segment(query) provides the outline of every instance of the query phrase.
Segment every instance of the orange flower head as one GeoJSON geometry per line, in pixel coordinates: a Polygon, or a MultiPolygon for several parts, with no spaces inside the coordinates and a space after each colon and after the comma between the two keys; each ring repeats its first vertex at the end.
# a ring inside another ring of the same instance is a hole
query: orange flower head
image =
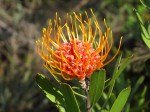
{"type": "Polygon", "coordinates": [[[119,51],[120,49],[121,41],[120,39],[120,44],[118,49],[114,56],[109,60],[106,63],[105,61],[112,47],[113,41],[112,32],[104,20],[104,24],[106,31],[103,33],[95,16],[92,10],[91,11],[92,16],[93,14],[93,18],[89,18],[87,12],[85,12],[86,17],[87,18],[83,19],[82,14],[77,15],[74,11],[74,17],[70,16],[67,13],[66,17],[66,21],[64,25],[62,25],[60,17],[59,19],[56,12],[56,18],[52,24],[52,21],[50,20],[48,27],[43,29],[43,33],[42,40],[38,40],[37,43],[37,50],[38,54],[42,57],[45,62],[44,66],[53,74],[61,75],[65,80],[70,80],[76,78],[80,80],[82,80],[86,77],[90,77],[95,70],[97,70],[101,69],[115,58],[119,51]]]}

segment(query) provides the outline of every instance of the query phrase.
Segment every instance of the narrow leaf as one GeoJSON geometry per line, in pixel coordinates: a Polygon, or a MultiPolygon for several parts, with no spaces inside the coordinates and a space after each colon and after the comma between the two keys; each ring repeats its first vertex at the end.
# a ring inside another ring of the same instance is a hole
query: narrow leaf
{"type": "Polygon", "coordinates": [[[66,111],[67,112],[80,112],[78,104],[72,89],[73,88],[69,87],[71,86],[65,83],[62,83],[61,86],[63,95],[65,100],[65,102],[66,106],[65,104],[66,109],[65,107],[66,111]]]}
{"type": "Polygon", "coordinates": [[[102,109],[105,107],[112,93],[113,88],[115,83],[115,79],[113,83],[111,83],[111,86],[110,84],[109,88],[108,92],[107,97],[102,107],[102,109]]]}
{"type": "Polygon", "coordinates": [[[114,77],[116,72],[118,71],[119,65],[121,61],[122,55],[122,53],[118,56],[115,66],[113,73],[113,77],[114,77]]]}
{"type": "Polygon", "coordinates": [[[142,31],[143,35],[148,38],[150,39],[149,35],[145,27],[144,28],[144,23],[140,15],[137,11],[138,10],[134,10],[138,19],[139,20],[142,31]]]}
{"type": "Polygon", "coordinates": [[[115,79],[120,75],[130,62],[130,60],[132,56],[128,57],[127,60],[126,58],[122,64],[121,62],[121,65],[116,73],[115,73],[113,78],[115,79]]]}
{"type": "Polygon", "coordinates": [[[134,9],[135,12],[137,17],[139,20],[142,25],[143,23],[143,21],[140,15],[137,11],[138,10],[134,9]]]}
{"type": "Polygon", "coordinates": [[[140,24],[142,31],[142,33],[145,37],[146,40],[150,40],[150,36],[147,31],[145,27],[141,22],[140,24]]]}
{"type": "Polygon", "coordinates": [[[134,9],[135,12],[140,23],[141,28],[142,32],[141,34],[142,38],[146,45],[150,48],[150,38],[149,29],[149,25],[148,28],[148,32],[145,27],[142,19],[139,13],[134,9]]]}
{"type": "MultiPolygon", "coordinates": [[[[107,98],[104,103],[102,107],[103,108],[104,108],[108,101],[112,93],[113,88],[115,83],[115,80],[112,81],[114,82],[110,82],[110,85],[108,91],[107,98]]],[[[113,73],[113,76],[111,77],[115,77],[115,75],[118,70],[119,65],[122,57],[122,54],[120,54],[117,59],[113,73]]]]}
{"type": "Polygon", "coordinates": [[[144,0],[140,0],[140,1],[142,4],[144,6],[149,9],[150,9],[150,7],[147,6],[143,1],[144,0]]]}
{"type": "Polygon", "coordinates": [[[141,76],[137,81],[134,86],[131,92],[130,98],[134,97],[133,96],[136,92],[139,87],[143,82],[145,78],[144,76],[141,76]]]}
{"type": "Polygon", "coordinates": [[[121,91],[119,95],[115,101],[112,107],[111,108],[110,112],[121,112],[121,111],[123,108],[127,100],[131,90],[131,88],[129,87],[121,91]]]}
{"type": "MultiPolygon", "coordinates": [[[[105,86],[105,88],[107,87],[111,84],[117,79],[118,76],[123,72],[124,69],[125,69],[127,65],[128,65],[132,56],[129,57],[127,59],[124,60],[124,62],[122,62],[122,64],[120,65],[120,67],[117,67],[117,69],[115,69],[114,73],[113,73],[113,76],[110,82],[105,86]],[[118,69],[119,68],[119,69],[118,69]]],[[[121,56],[120,55],[118,59],[116,64],[120,64],[121,56]]],[[[116,68],[116,67],[115,67],[116,68]]]]}
{"type": "Polygon", "coordinates": [[[143,39],[143,40],[147,46],[148,47],[150,48],[150,40],[148,39],[146,38],[148,37],[144,37],[146,36],[142,33],[141,35],[143,39]]]}
{"type": "MultiPolygon", "coordinates": [[[[119,67],[120,61],[121,63],[122,54],[120,55],[119,56],[116,62],[114,71],[113,72],[113,77],[117,77],[115,75],[117,72],[119,67]]],[[[110,86],[108,91],[107,100],[110,98],[112,92],[115,82],[115,81],[114,79],[110,86]]]]}
{"type": "Polygon", "coordinates": [[[95,71],[92,75],[90,81],[90,86],[89,91],[91,106],[93,107],[100,98],[102,94],[104,88],[105,82],[105,74],[106,74],[105,70],[98,70],[100,71],[95,71]]]}

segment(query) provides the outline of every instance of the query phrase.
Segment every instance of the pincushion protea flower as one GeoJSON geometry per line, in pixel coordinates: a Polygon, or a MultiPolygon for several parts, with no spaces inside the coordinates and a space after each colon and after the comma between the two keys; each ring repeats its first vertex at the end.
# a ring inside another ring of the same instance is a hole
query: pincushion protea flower
{"type": "Polygon", "coordinates": [[[80,80],[82,80],[87,77],[90,77],[95,70],[97,70],[101,69],[115,58],[119,51],[121,43],[121,41],[118,49],[114,56],[109,60],[105,62],[106,59],[112,47],[113,41],[112,32],[104,20],[104,24],[106,31],[103,33],[99,26],[99,24],[92,10],[91,9],[91,13],[93,17],[94,18],[89,18],[87,12],[85,12],[86,17],[84,20],[81,14],[79,14],[79,15],[74,12],[73,18],[72,16],[67,14],[66,17],[66,21],[64,25],[62,25],[60,17],[59,19],[56,12],[56,18],[52,24],[52,21],[50,20],[48,27],[43,29],[43,33],[42,40],[38,40],[37,43],[37,50],[38,54],[42,57],[45,62],[45,67],[53,74],[61,75],[65,80],[70,80],[76,78],[80,80]],[[92,25],[92,21],[93,19],[93,23],[92,25]]]}

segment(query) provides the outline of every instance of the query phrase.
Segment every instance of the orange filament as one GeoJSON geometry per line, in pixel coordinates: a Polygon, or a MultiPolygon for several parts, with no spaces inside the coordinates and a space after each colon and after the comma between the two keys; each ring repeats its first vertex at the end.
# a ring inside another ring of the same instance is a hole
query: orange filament
{"type": "Polygon", "coordinates": [[[56,18],[53,24],[51,20],[50,21],[48,27],[43,29],[43,33],[42,40],[38,40],[37,43],[37,51],[38,53],[43,59],[46,63],[45,66],[51,73],[55,74],[60,75],[66,80],[70,80],[76,78],[80,80],[84,79],[86,77],[90,77],[95,70],[99,70],[100,69],[109,63],[115,58],[118,53],[120,49],[122,37],[120,40],[120,44],[118,49],[116,53],[111,59],[106,62],[105,62],[112,47],[113,41],[112,32],[104,20],[104,25],[106,30],[104,33],[101,29],[95,15],[94,14],[92,10],[91,11],[94,19],[94,23],[92,25],[92,19],[88,17],[87,12],[85,12],[86,18],[84,20],[81,14],[77,15],[74,11],[74,16],[72,17],[73,16],[67,14],[66,20],[65,24],[62,25],[61,21],[56,12],[56,18]]]}

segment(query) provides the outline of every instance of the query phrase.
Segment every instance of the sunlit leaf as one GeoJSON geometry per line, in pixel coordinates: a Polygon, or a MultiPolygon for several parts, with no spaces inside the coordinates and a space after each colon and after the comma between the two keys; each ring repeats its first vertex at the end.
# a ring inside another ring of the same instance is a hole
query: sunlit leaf
{"type": "Polygon", "coordinates": [[[36,80],[37,85],[39,86],[41,90],[45,93],[46,97],[52,102],[56,104],[57,106],[58,107],[62,108],[63,107],[59,106],[58,105],[62,104],[60,105],[64,104],[63,96],[59,89],[58,88],[58,87],[53,84],[48,80],[47,80],[45,76],[41,74],[37,74],[35,78],[36,80]]]}
{"type": "Polygon", "coordinates": [[[150,40],[147,39],[143,33],[141,35],[146,45],[150,48],[150,40]]]}
{"type": "Polygon", "coordinates": [[[134,9],[135,12],[137,17],[139,20],[142,25],[143,23],[143,21],[140,15],[137,11],[138,10],[134,9]]]}
{"type": "Polygon", "coordinates": [[[112,107],[111,108],[110,112],[121,112],[121,111],[123,108],[127,100],[131,90],[131,88],[129,87],[121,91],[119,95],[115,101],[112,107]]]}
{"type": "Polygon", "coordinates": [[[145,41],[148,40],[146,41],[150,40],[150,36],[147,31],[144,25],[143,24],[139,24],[141,25],[142,33],[145,37],[143,38],[147,40],[143,40],[145,41]]]}

